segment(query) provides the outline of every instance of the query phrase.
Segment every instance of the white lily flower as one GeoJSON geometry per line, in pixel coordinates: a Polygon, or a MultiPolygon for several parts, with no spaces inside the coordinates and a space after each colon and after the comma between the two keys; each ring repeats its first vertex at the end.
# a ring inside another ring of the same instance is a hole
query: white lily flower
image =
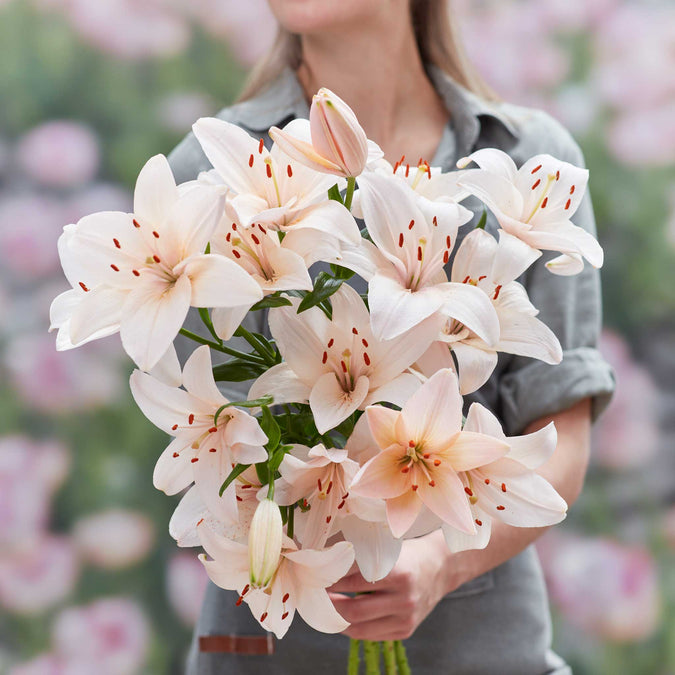
{"type": "Polygon", "coordinates": [[[446,523],[441,524],[446,541],[453,553],[463,550],[484,548],[489,543],[492,519],[496,518],[512,526],[523,527],[545,527],[562,521],[566,517],[567,504],[546,479],[535,472],[555,451],[557,440],[556,428],[552,422],[536,432],[522,436],[506,437],[497,418],[486,407],[474,402],[470,407],[464,427],[465,431],[484,434],[503,441],[510,446],[506,455],[496,461],[462,472],[460,476],[465,492],[468,496],[471,512],[476,528],[476,535],[468,535],[446,523]]]}
{"type": "Polygon", "coordinates": [[[166,159],[159,154],[149,160],[139,174],[134,195],[134,213],[104,212],[84,217],[76,225],[67,225],[59,241],[59,251],[64,272],[74,289],[56,298],[51,309],[52,328],[59,328],[58,349],[68,348],[119,330],[124,348],[141,369],[150,370],[166,352],[182,325],[189,307],[228,307],[256,301],[262,297],[261,289],[242,268],[221,256],[203,253],[219,217],[221,195],[212,188],[196,187],[180,195],[166,159]]]}
{"type": "Polygon", "coordinates": [[[203,501],[214,516],[226,523],[236,522],[238,517],[235,486],[231,484],[221,498],[218,491],[236,463],[251,464],[267,460],[267,453],[264,447],[267,438],[255,418],[243,410],[230,407],[222,411],[216,424],[213,419],[216,411],[228,401],[219,391],[213,378],[209,348],[201,345],[190,357],[183,368],[182,381],[184,389],[171,386],[144,372],[137,370],[130,377],[131,390],[137,404],[152,423],[174,437],[157,462],[153,478],[154,486],[170,495],[181,491],[194,481],[203,501]]]}
{"type": "Polygon", "coordinates": [[[210,579],[221,588],[238,591],[240,595],[238,602],[246,601],[255,617],[263,627],[275,633],[281,639],[287,631],[297,610],[306,623],[318,631],[329,633],[341,632],[350,625],[337,613],[325,590],[345,575],[354,561],[353,546],[348,542],[339,542],[324,550],[306,549],[299,550],[294,542],[287,537],[283,538],[281,557],[276,573],[264,589],[253,589],[249,581],[250,574],[248,546],[218,535],[203,523],[198,526],[201,543],[211,560],[204,555],[199,556],[210,579]]]}
{"type": "Polygon", "coordinates": [[[409,330],[431,315],[449,316],[464,324],[490,344],[497,340],[499,332],[498,321],[492,305],[482,292],[469,285],[448,281],[444,268],[455,243],[459,226],[469,221],[473,213],[455,203],[433,202],[418,196],[406,185],[390,177],[369,173],[359,177],[360,201],[366,225],[374,243],[363,241],[359,249],[345,252],[342,264],[356,271],[369,282],[368,298],[374,335],[382,339],[391,339],[409,330]]]}
{"type": "Polygon", "coordinates": [[[485,203],[495,215],[502,228],[534,249],[559,251],[562,255],[547,263],[548,269],[557,274],[566,275],[578,273],[583,266],[582,256],[594,267],[599,268],[603,263],[603,251],[594,237],[585,230],[572,224],[570,219],[579,206],[587,185],[589,172],[544,153],[529,159],[519,170],[508,154],[496,149],[482,149],[459,161],[458,166],[463,168],[473,161],[481,168],[465,171],[460,184],[485,203]]]}
{"type": "Polygon", "coordinates": [[[418,324],[414,330],[386,342],[377,339],[372,332],[369,313],[358,293],[345,283],[331,298],[333,309],[332,322],[315,306],[300,314],[296,312],[299,301],[294,298],[292,306],[271,309],[269,315],[269,326],[285,362],[272,367],[254,382],[249,392],[249,398],[257,398],[265,394],[273,394],[275,403],[294,402],[309,402],[319,432],[324,433],[338,425],[357,409],[363,409],[372,402],[385,401],[401,404],[419,387],[419,379],[405,370],[422,354],[438,333],[440,321],[433,317],[418,324]]]}
{"type": "Polygon", "coordinates": [[[267,587],[276,571],[280,563],[282,545],[283,525],[280,509],[276,502],[268,498],[259,503],[251,522],[248,541],[249,559],[249,577],[251,585],[254,589],[267,587]]]}

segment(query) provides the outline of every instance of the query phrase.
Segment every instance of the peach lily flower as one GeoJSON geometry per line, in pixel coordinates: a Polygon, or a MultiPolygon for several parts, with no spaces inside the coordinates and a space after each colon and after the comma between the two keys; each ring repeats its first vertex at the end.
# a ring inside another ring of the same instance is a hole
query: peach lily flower
{"type": "Polygon", "coordinates": [[[440,322],[433,317],[419,324],[416,329],[386,342],[376,339],[370,327],[370,317],[363,301],[353,288],[345,284],[331,297],[333,309],[332,322],[316,306],[300,314],[296,313],[298,301],[294,299],[292,306],[271,309],[269,313],[269,326],[285,362],[272,367],[255,381],[247,395],[252,399],[267,394],[273,395],[275,403],[294,402],[309,402],[319,432],[323,433],[337,426],[356,410],[378,401],[388,401],[402,404],[421,383],[416,376],[404,372],[426,349],[438,333],[440,322]]]}
{"type": "Polygon", "coordinates": [[[584,257],[593,267],[600,268],[603,263],[603,251],[594,237],[585,230],[572,224],[570,219],[577,209],[584,195],[588,180],[588,171],[545,154],[534,156],[518,169],[508,154],[496,149],[482,149],[459,161],[458,166],[463,168],[473,161],[481,168],[466,171],[459,183],[486,204],[495,215],[502,228],[534,249],[558,251],[561,255],[547,263],[548,269],[555,274],[570,275],[582,271],[584,257]]]}
{"type": "Polygon", "coordinates": [[[326,633],[342,632],[349,624],[338,614],[325,590],[345,575],[354,561],[354,552],[351,543],[343,541],[323,550],[309,549],[299,550],[292,540],[284,536],[279,564],[275,573],[266,588],[252,588],[250,582],[249,553],[247,545],[219,536],[201,522],[198,527],[201,543],[211,560],[204,555],[199,556],[210,579],[221,588],[239,591],[241,600],[247,602],[253,615],[263,627],[275,633],[281,639],[287,631],[297,610],[306,623],[316,630],[326,633]]]}

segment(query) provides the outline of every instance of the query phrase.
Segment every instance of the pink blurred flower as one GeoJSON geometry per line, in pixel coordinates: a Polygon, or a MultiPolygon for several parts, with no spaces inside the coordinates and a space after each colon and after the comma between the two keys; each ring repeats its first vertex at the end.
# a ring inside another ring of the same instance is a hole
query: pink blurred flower
{"type": "Polygon", "coordinates": [[[46,185],[58,187],[71,187],[85,183],[92,179],[98,170],[100,159],[99,144],[94,132],[87,126],[81,123],[67,120],[53,120],[45,123],[26,133],[19,141],[16,148],[16,158],[19,165],[31,178],[46,185]]]}
{"type": "Polygon", "coordinates": [[[133,675],[140,672],[146,661],[150,638],[150,629],[147,619],[139,605],[131,600],[123,598],[105,598],[94,602],[86,606],[69,608],[61,612],[56,619],[53,630],[53,642],[56,653],[72,667],[79,666],[82,673],[95,673],[99,675],[133,675]]]}
{"type": "Polygon", "coordinates": [[[63,665],[55,654],[46,653],[37,656],[29,661],[15,666],[9,671],[9,675],[66,675],[63,665]]]}
{"type": "Polygon", "coordinates": [[[594,428],[594,450],[592,456],[596,463],[607,468],[616,469],[629,469],[643,466],[657,453],[659,440],[658,411],[658,390],[649,372],[632,358],[628,345],[621,336],[605,329],[600,339],[600,350],[615,371],[618,385],[613,400],[594,428]]]}
{"type": "Polygon", "coordinates": [[[60,443],[52,441],[36,442],[25,436],[14,435],[0,438],[0,546],[1,556],[39,537],[48,520],[51,498],[56,489],[61,485],[68,472],[70,460],[68,452],[60,443]]]}
{"type": "Polygon", "coordinates": [[[132,208],[132,197],[130,192],[121,186],[109,183],[96,183],[85,187],[67,200],[64,206],[66,217],[65,222],[74,223],[86,215],[96,212],[105,211],[117,211],[130,212],[132,208]]]}
{"type": "Polygon", "coordinates": [[[56,352],[53,335],[39,333],[33,334],[15,335],[7,346],[4,356],[4,362],[16,390],[27,403],[47,412],[56,413],[77,410],[90,409],[109,404],[119,396],[123,390],[122,375],[120,371],[121,351],[118,346],[105,341],[85,345],[78,349],[67,352],[56,352]]]}
{"type": "Polygon", "coordinates": [[[177,133],[185,133],[198,118],[213,115],[215,103],[205,94],[196,92],[175,92],[166,96],[157,105],[157,116],[160,122],[168,129],[177,133]]]}
{"type": "Polygon", "coordinates": [[[577,32],[594,28],[596,24],[607,20],[617,4],[617,0],[568,0],[564,3],[557,0],[538,0],[524,3],[528,6],[525,11],[534,13],[543,29],[553,32],[577,32]]]}
{"type": "Polygon", "coordinates": [[[75,544],[84,559],[91,564],[106,569],[121,569],[135,564],[147,556],[155,542],[154,524],[145,516],[132,510],[112,509],[81,518],[75,524],[73,534],[75,544]]]}
{"type": "Polygon", "coordinates": [[[595,89],[585,84],[575,84],[558,88],[551,101],[546,107],[547,111],[560,121],[573,133],[582,135],[588,132],[600,111],[600,102],[595,89]]]}
{"type": "Polygon", "coordinates": [[[647,550],[639,546],[628,546],[607,538],[587,538],[551,530],[541,538],[538,546],[552,599],[569,621],[586,631],[590,631],[604,640],[615,642],[637,642],[649,638],[657,628],[660,610],[660,594],[655,563],[647,550]]]}
{"type": "Polygon", "coordinates": [[[191,37],[189,27],[179,13],[172,8],[172,3],[166,0],[98,0],[94,3],[89,0],[68,0],[67,14],[74,27],[86,41],[99,50],[110,53],[120,58],[139,59],[173,56],[182,52],[187,46],[191,37]]]}
{"type": "Polygon", "coordinates": [[[208,580],[204,567],[194,553],[182,552],[173,555],[168,563],[166,582],[169,601],[175,612],[186,625],[193,626],[197,620],[208,580]]]}
{"type": "Polygon", "coordinates": [[[79,564],[74,547],[68,538],[46,535],[25,544],[10,552],[0,554],[0,604],[13,613],[30,616],[39,614],[65,599],[73,591],[79,572],[79,564]]]}
{"type": "Polygon", "coordinates": [[[57,247],[57,241],[67,221],[62,203],[54,199],[33,194],[26,194],[0,198],[0,267],[7,270],[11,281],[26,282],[55,272],[60,268],[57,247]]]}

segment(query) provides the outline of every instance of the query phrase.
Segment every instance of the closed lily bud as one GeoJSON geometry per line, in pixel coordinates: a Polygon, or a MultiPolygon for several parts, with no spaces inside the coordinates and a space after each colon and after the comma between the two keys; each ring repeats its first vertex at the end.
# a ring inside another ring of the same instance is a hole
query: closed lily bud
{"type": "Polygon", "coordinates": [[[277,569],[280,560],[282,544],[283,526],[282,519],[279,507],[273,500],[265,499],[257,507],[251,522],[248,544],[249,552],[250,582],[253,588],[263,588],[268,585],[277,569]]]}

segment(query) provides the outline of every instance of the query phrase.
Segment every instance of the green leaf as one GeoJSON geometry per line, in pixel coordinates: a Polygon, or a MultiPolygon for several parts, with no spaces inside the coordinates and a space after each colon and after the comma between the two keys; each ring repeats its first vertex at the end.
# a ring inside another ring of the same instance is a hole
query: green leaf
{"type": "Polygon", "coordinates": [[[262,299],[252,306],[250,311],[257,311],[263,309],[285,306],[289,306],[292,304],[289,298],[279,295],[269,295],[262,299]]]}
{"type": "Polygon", "coordinates": [[[267,369],[263,366],[240,360],[236,358],[212,368],[215,381],[242,382],[259,377],[267,369]]]}
{"type": "Polygon", "coordinates": [[[235,401],[230,402],[219,407],[214,415],[214,424],[217,425],[219,415],[227,408],[235,406],[237,407],[250,408],[269,406],[273,401],[273,396],[269,395],[266,395],[260,398],[251,400],[235,401]]]}
{"type": "Polygon", "coordinates": [[[353,271],[347,268],[331,263],[330,267],[334,277],[337,279],[341,279],[346,280],[350,278],[354,275],[353,271]]]}
{"type": "Polygon", "coordinates": [[[270,454],[274,452],[278,446],[281,439],[281,431],[279,426],[267,405],[262,405],[262,416],[259,422],[261,428],[268,438],[268,442],[265,446],[270,454]]]}
{"type": "Polygon", "coordinates": [[[219,496],[223,497],[222,496],[224,492],[231,483],[248,468],[250,467],[250,464],[237,464],[232,470],[225,480],[221,486],[219,490],[219,496]]]}
{"type": "Polygon", "coordinates": [[[315,279],[313,291],[307,293],[300,303],[298,307],[297,313],[300,313],[312,307],[323,303],[339,289],[343,282],[343,279],[337,279],[325,272],[320,272],[315,279]]]}
{"type": "Polygon", "coordinates": [[[208,242],[205,249],[205,254],[210,254],[211,251],[210,242],[208,242]]]}
{"type": "Polygon", "coordinates": [[[271,473],[273,473],[277,471],[285,455],[289,452],[292,447],[291,445],[281,445],[275,449],[274,453],[273,453],[268,461],[268,467],[271,473]]]}
{"type": "Polygon", "coordinates": [[[344,205],[344,203],[338,187],[337,183],[331,187],[328,191],[328,199],[336,201],[344,205]]]}
{"type": "Polygon", "coordinates": [[[219,344],[223,344],[221,338],[216,334],[211,318],[208,308],[199,307],[198,310],[200,316],[203,322],[211,334],[219,344]]]}
{"type": "Polygon", "coordinates": [[[263,462],[255,465],[257,475],[261,483],[261,485],[265,485],[269,483],[269,471],[266,463],[263,462]]]}
{"type": "Polygon", "coordinates": [[[477,225],[476,224],[476,229],[485,229],[485,227],[487,219],[487,209],[483,208],[483,212],[477,225]]]}

